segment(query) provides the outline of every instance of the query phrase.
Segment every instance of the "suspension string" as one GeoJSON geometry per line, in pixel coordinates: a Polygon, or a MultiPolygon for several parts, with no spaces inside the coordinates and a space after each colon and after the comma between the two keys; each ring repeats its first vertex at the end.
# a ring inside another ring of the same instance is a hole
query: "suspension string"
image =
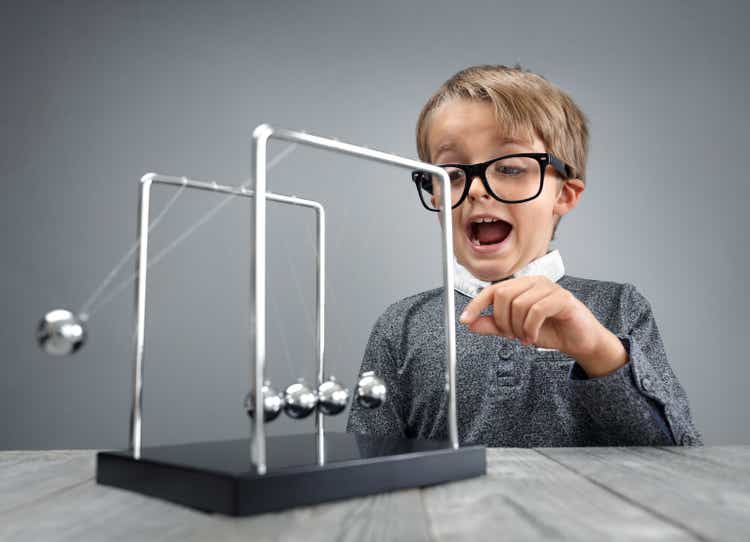
{"type": "MultiPolygon", "coordinates": [[[[289,251],[283,251],[285,254],[287,262],[287,266],[291,269],[291,274],[298,298],[301,300],[302,308],[307,325],[306,327],[310,339],[314,345],[316,331],[314,324],[314,320],[311,314],[310,308],[305,300],[305,297],[297,273],[289,255],[289,251]]],[[[316,247],[314,252],[318,252],[316,247]]]]}
{"type": "MultiPolygon", "coordinates": [[[[236,194],[229,194],[217,204],[211,208],[190,227],[150,259],[147,266],[149,268],[159,262],[212,218],[234,198],[236,194]]],[[[137,277],[137,272],[133,272],[125,279],[116,285],[105,298],[95,306],[89,307],[88,318],[127,289],[137,277]]],[[[295,143],[283,150],[270,161],[267,166],[267,171],[272,169],[294,150],[299,145],[295,143]]],[[[115,271],[119,270],[135,251],[139,245],[138,241],[131,249],[115,271]]],[[[247,180],[239,188],[246,188],[251,184],[251,180],[247,180]]],[[[154,224],[166,214],[163,210],[154,224]]],[[[172,197],[170,206],[176,201],[176,197],[172,197]]],[[[180,194],[185,187],[184,184],[179,190],[180,194]]],[[[149,233],[155,225],[149,226],[149,233]]],[[[113,272],[112,277],[117,273],[113,272]]]]}
{"type": "MultiPolygon", "coordinates": [[[[343,327],[337,313],[334,311],[330,311],[326,310],[325,317],[327,322],[333,320],[334,327],[341,332],[343,327]],[[328,317],[330,313],[331,318],[328,317]]],[[[317,253],[317,247],[313,239],[308,233],[307,229],[303,229],[303,236],[305,239],[308,246],[312,249],[313,253],[317,253]]],[[[327,288],[326,295],[327,301],[331,301],[331,303],[326,303],[327,307],[331,305],[335,305],[335,299],[334,290],[332,287],[329,292],[327,288]]],[[[339,360],[343,359],[343,350],[341,341],[333,341],[337,351],[338,358],[339,360]]],[[[296,273],[293,266],[292,268],[292,272],[299,295],[301,289],[297,280],[296,273]]],[[[350,337],[346,334],[342,334],[346,336],[345,340],[349,342],[350,337]]],[[[326,332],[326,337],[330,337],[330,334],[326,332]]],[[[310,329],[314,326],[310,322],[310,329]]]]}
{"type": "MultiPolygon", "coordinates": [[[[212,208],[195,222],[192,226],[185,230],[164,248],[153,256],[148,262],[147,269],[157,264],[193,234],[202,226],[210,220],[233,199],[236,195],[230,195],[212,208]]],[[[90,315],[92,315],[127,289],[133,282],[138,275],[136,271],[127,277],[113,288],[108,295],[104,297],[98,305],[92,308],[90,315]]]]}
{"type": "MultiPolygon", "coordinates": [[[[79,316],[83,321],[88,320],[90,308],[105,289],[112,281],[117,274],[133,255],[139,246],[139,239],[131,247],[89,297],[83,305],[79,312],[79,316]]],[[[149,226],[149,232],[155,229],[184,191],[187,186],[183,183],[167,202],[159,214],[149,226]]]]}
{"type": "MultiPolygon", "coordinates": [[[[353,206],[346,205],[343,212],[342,221],[345,225],[348,222],[352,214],[353,206]]],[[[345,334],[341,334],[346,338],[344,339],[348,344],[348,346],[352,347],[351,338],[349,335],[344,333],[345,334]]],[[[343,356],[343,347],[340,341],[337,341],[339,348],[339,355],[341,359],[343,356]]],[[[336,304],[336,295],[333,291],[331,297],[332,304],[336,304]]],[[[340,324],[338,324],[338,329],[343,331],[343,326],[340,324]]]]}
{"type": "MultiPolygon", "coordinates": [[[[296,382],[298,377],[294,373],[289,349],[283,322],[280,317],[280,312],[274,295],[270,295],[271,305],[273,317],[277,327],[278,327],[280,333],[287,367],[292,383],[296,382]]],[[[286,387],[285,385],[282,389],[276,388],[276,391],[283,391],[286,387]]]]}

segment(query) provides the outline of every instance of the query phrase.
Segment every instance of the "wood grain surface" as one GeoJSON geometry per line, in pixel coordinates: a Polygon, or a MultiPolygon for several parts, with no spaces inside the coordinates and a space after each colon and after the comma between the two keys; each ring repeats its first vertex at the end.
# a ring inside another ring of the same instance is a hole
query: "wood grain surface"
{"type": "Polygon", "coordinates": [[[717,447],[510,448],[488,449],[488,473],[484,477],[436,486],[400,491],[246,518],[235,518],[208,514],[122,490],[95,484],[95,450],[0,452],[0,540],[227,540],[382,541],[411,540],[750,540],[750,446],[721,446],[717,447]]]}

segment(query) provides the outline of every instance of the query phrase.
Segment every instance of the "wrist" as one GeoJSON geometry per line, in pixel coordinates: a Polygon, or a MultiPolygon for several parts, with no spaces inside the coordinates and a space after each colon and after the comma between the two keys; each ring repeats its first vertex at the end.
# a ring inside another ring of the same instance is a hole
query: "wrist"
{"type": "Polygon", "coordinates": [[[589,351],[576,356],[573,356],[589,377],[594,378],[608,375],[628,363],[629,359],[628,353],[620,339],[610,331],[604,328],[605,333],[602,334],[600,339],[593,348],[589,351]]]}

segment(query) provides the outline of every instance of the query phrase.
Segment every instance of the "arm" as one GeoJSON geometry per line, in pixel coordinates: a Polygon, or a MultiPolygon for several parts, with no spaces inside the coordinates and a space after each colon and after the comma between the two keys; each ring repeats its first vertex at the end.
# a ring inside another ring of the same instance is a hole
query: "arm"
{"type": "Polygon", "coordinates": [[[703,441],[691,418],[687,395],[670,367],[656,322],[649,301],[632,285],[626,282],[624,297],[625,331],[617,336],[627,352],[628,362],[605,376],[590,378],[577,361],[571,368],[569,379],[577,400],[589,413],[596,424],[603,443],[609,445],[702,445],[703,441]]]}
{"type": "Polygon", "coordinates": [[[361,365],[360,374],[366,371],[374,371],[376,375],[384,379],[387,389],[385,402],[379,408],[373,409],[364,408],[353,398],[346,429],[347,432],[368,434],[380,436],[389,435],[406,436],[404,419],[403,414],[405,405],[399,383],[396,367],[387,339],[387,310],[376,322],[371,332],[361,365]]]}

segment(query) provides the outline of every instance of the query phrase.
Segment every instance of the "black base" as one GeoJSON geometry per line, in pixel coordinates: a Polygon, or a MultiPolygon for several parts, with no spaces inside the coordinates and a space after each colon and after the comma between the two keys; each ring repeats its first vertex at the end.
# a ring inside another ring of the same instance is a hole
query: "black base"
{"type": "Polygon", "coordinates": [[[343,433],[325,433],[326,461],[324,466],[318,466],[315,434],[267,437],[267,475],[258,475],[249,459],[249,443],[247,439],[144,448],[139,460],[134,459],[131,452],[100,452],[97,456],[97,482],[138,492],[202,510],[236,516],[245,516],[399,489],[430,485],[484,475],[486,471],[485,446],[469,446],[453,449],[448,442],[376,437],[343,433]]]}

